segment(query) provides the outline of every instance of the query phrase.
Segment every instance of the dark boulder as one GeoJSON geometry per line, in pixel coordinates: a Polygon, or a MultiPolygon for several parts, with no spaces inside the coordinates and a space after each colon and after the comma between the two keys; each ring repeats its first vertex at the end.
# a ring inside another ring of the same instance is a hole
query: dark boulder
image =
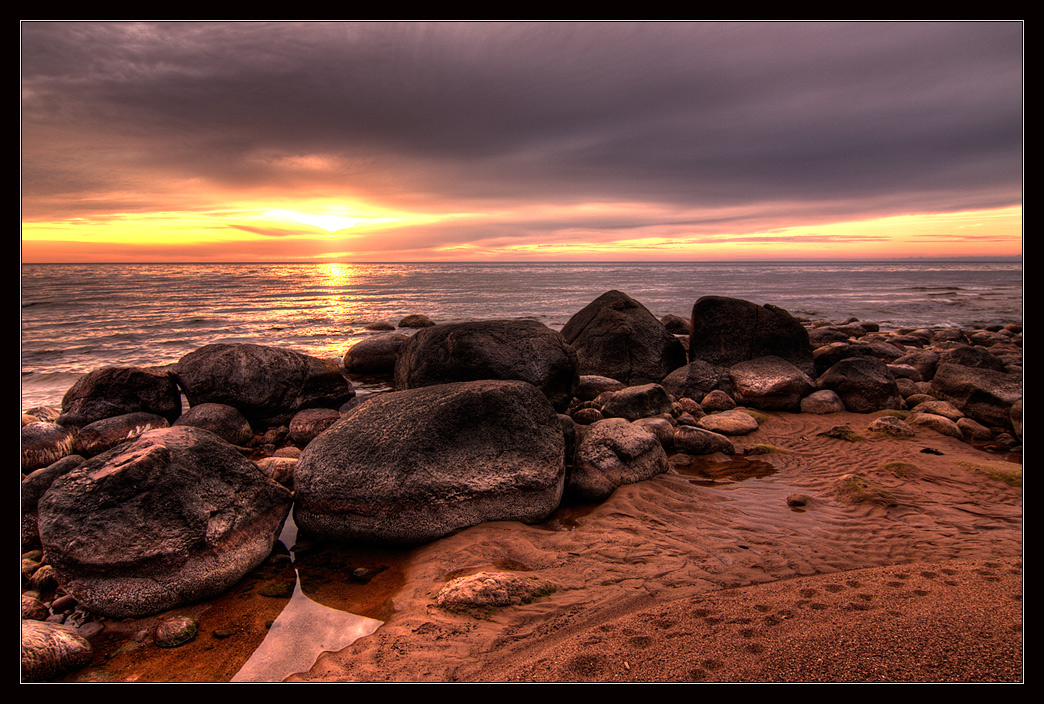
{"type": "Polygon", "coordinates": [[[662,385],[668,393],[677,398],[689,398],[699,401],[715,390],[719,390],[728,395],[733,393],[734,389],[728,368],[698,359],[673,371],[662,381],[662,385]]]}
{"type": "Polygon", "coordinates": [[[686,354],[683,346],[645,306],[621,292],[613,290],[603,294],[571,317],[561,331],[565,339],[576,350],[581,374],[605,376],[616,379],[628,385],[658,383],[674,370],[686,364],[686,354]]]}
{"type": "Polygon", "coordinates": [[[295,522],[306,533],[342,540],[400,544],[424,543],[481,522],[505,520],[531,522],[543,520],[558,507],[563,490],[565,470],[564,439],[561,421],[544,395],[530,384],[516,381],[486,380],[432,386],[382,394],[355,408],[305,448],[295,469],[295,522]]]}
{"type": "Polygon", "coordinates": [[[393,375],[400,348],[409,340],[410,336],[404,333],[393,332],[373,336],[363,339],[348,349],[343,358],[343,365],[346,372],[354,374],[373,375],[393,375]]]}
{"type": "Polygon", "coordinates": [[[208,345],[183,357],[176,365],[176,376],[191,406],[206,403],[220,403],[236,407],[255,428],[284,424],[300,409],[318,407],[338,407],[356,394],[351,385],[342,375],[335,360],[321,359],[286,349],[257,345],[237,343],[208,345]]]}
{"type": "Polygon", "coordinates": [[[399,321],[398,328],[422,328],[431,327],[436,324],[432,319],[425,315],[421,314],[408,314],[399,321]]]}
{"type": "Polygon", "coordinates": [[[176,426],[188,426],[200,428],[211,431],[232,445],[245,446],[249,444],[253,438],[253,430],[247,420],[239,410],[226,404],[210,403],[203,403],[192,407],[171,425],[176,426]]]}
{"type": "Polygon", "coordinates": [[[1005,370],[1005,362],[983,347],[960,344],[939,352],[939,364],[953,364],[1002,372],[1005,370]]]}
{"type": "Polygon", "coordinates": [[[843,359],[834,365],[819,378],[817,384],[818,388],[833,390],[843,402],[846,410],[858,413],[870,413],[876,411],[890,409],[900,409],[903,403],[894,378],[883,361],[868,357],[843,359]]]}
{"type": "Polygon", "coordinates": [[[135,367],[105,367],[81,377],[66,393],[62,402],[61,424],[81,426],[109,417],[135,412],[145,412],[163,416],[169,422],[176,420],[181,413],[181,395],[174,377],[169,371],[135,367]]]}
{"type": "Polygon", "coordinates": [[[968,416],[988,426],[1007,428],[1012,427],[1011,408],[1023,398],[1022,377],[992,370],[953,364],[940,363],[931,384],[931,394],[939,399],[948,401],[968,416]]]}
{"type": "Polygon", "coordinates": [[[579,379],[576,354],[561,334],[536,321],[522,320],[490,320],[438,325],[420,330],[401,348],[395,368],[395,384],[397,389],[402,390],[456,382],[490,379],[525,381],[540,389],[558,411],[564,411],[575,394],[579,379]]]}
{"type": "Polygon", "coordinates": [[[56,479],[38,504],[39,532],[44,551],[66,591],[92,612],[114,618],[140,617],[215,596],[234,584],[269,555],[293,500],[289,491],[263,476],[256,466],[215,435],[205,430],[183,426],[149,431],[137,439],[94,458],[56,479]]]}
{"type": "Polygon", "coordinates": [[[690,360],[701,359],[717,365],[729,367],[737,363],[761,357],[772,356],[783,358],[807,374],[816,374],[808,333],[800,322],[783,309],[770,305],[761,306],[744,300],[717,296],[705,296],[696,301],[693,308],[689,352],[690,360]]]}

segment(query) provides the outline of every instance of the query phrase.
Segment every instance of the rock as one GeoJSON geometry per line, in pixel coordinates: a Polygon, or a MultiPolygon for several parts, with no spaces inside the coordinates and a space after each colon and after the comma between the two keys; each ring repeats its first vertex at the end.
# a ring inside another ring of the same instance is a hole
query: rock
{"type": "Polygon", "coordinates": [[[402,318],[397,326],[400,328],[422,328],[431,327],[436,324],[432,319],[425,315],[421,314],[409,314],[402,318]]]}
{"type": "Polygon", "coordinates": [[[940,363],[931,384],[932,395],[942,400],[948,401],[968,416],[988,426],[1012,427],[1011,413],[1012,405],[1022,398],[1022,377],[991,370],[952,364],[940,363]]]}
{"type": "Polygon", "coordinates": [[[939,359],[939,354],[933,350],[919,349],[908,352],[904,355],[894,360],[893,364],[910,366],[917,370],[923,380],[929,381],[933,378],[939,359]]]}
{"type": "Polygon", "coordinates": [[[27,620],[42,621],[46,619],[50,613],[48,607],[38,599],[28,594],[22,594],[21,599],[21,618],[27,620]]]}
{"type": "Polygon", "coordinates": [[[58,424],[49,422],[33,422],[21,426],[21,462],[23,474],[28,474],[38,469],[49,466],[60,459],[73,453],[76,439],[76,434],[74,430],[58,424]]]}
{"type": "Polygon", "coordinates": [[[253,438],[253,430],[245,417],[239,410],[230,405],[215,403],[201,403],[190,408],[174,422],[172,426],[190,426],[204,429],[214,433],[232,445],[241,446],[248,446],[253,438]]]}
{"type": "Polygon", "coordinates": [[[102,419],[89,424],[80,429],[75,442],[75,452],[86,457],[98,455],[120,444],[133,440],[148,430],[169,427],[169,424],[165,418],[152,413],[136,412],[102,419]]]}
{"type": "Polygon", "coordinates": [[[826,345],[833,343],[847,343],[850,339],[849,333],[834,326],[820,326],[807,330],[811,347],[815,350],[826,345]]]}
{"type": "Polygon", "coordinates": [[[964,332],[958,328],[946,328],[932,331],[931,341],[932,345],[941,342],[958,342],[962,344],[968,344],[968,339],[964,332]]]}
{"type": "Polygon", "coordinates": [[[894,379],[889,372],[886,365],[880,359],[869,358],[850,358],[842,360],[833,366],[819,378],[817,384],[819,388],[833,390],[841,399],[847,411],[859,413],[868,413],[881,410],[901,408],[903,403],[894,379]]]}
{"type": "Polygon", "coordinates": [[[170,424],[181,415],[181,395],[174,378],[170,371],[135,367],[105,367],[83,376],[69,389],[62,401],[61,424],[81,426],[106,418],[137,412],[143,412],[163,416],[170,424]]]}
{"type": "Polygon", "coordinates": [[[716,365],[731,367],[738,363],[762,357],[773,356],[784,359],[808,375],[815,374],[815,367],[808,333],[802,325],[785,310],[771,305],[760,306],[745,300],[716,296],[705,296],[696,301],[693,308],[689,352],[690,361],[701,359],[716,365]]]}
{"type": "Polygon", "coordinates": [[[729,436],[745,435],[757,430],[759,425],[756,419],[749,414],[738,410],[730,410],[709,414],[700,419],[697,423],[697,427],[722,435],[729,436]]]}
{"type": "Polygon", "coordinates": [[[408,334],[392,332],[373,336],[361,340],[348,349],[343,358],[343,365],[346,372],[354,374],[375,375],[394,375],[395,365],[401,348],[410,338],[408,334]]]}
{"type": "Polygon", "coordinates": [[[579,379],[576,354],[562,336],[539,322],[527,320],[490,320],[438,325],[418,331],[401,349],[395,369],[396,389],[403,390],[454,382],[490,379],[525,381],[540,389],[558,411],[564,411],[575,394],[579,379]]]}
{"type": "Polygon", "coordinates": [[[289,437],[299,448],[304,448],[317,436],[342,418],[338,410],[323,408],[301,410],[293,416],[289,426],[289,437]]]}
{"type": "Polygon", "coordinates": [[[662,385],[668,393],[677,398],[691,398],[695,400],[702,399],[715,390],[720,390],[728,396],[735,392],[728,368],[697,359],[687,365],[673,371],[663,380],[662,385]]]}
{"type": "Polygon", "coordinates": [[[1005,362],[984,348],[961,344],[939,352],[939,364],[953,364],[1002,372],[1005,370],[1005,362]]]}
{"type": "Polygon", "coordinates": [[[577,424],[584,425],[589,425],[605,418],[603,414],[599,409],[590,407],[586,408],[580,408],[574,411],[571,417],[577,424]]]}
{"type": "Polygon", "coordinates": [[[375,321],[364,326],[364,329],[368,331],[381,332],[394,330],[395,326],[391,323],[387,321],[375,321]]]}
{"type": "Polygon", "coordinates": [[[287,490],[262,475],[255,465],[242,457],[235,449],[210,432],[185,426],[148,431],[136,440],[99,455],[55,480],[39,504],[40,537],[46,554],[66,591],[93,612],[115,618],[139,617],[215,596],[232,585],[267,558],[286,518],[292,498],[287,490]]]}
{"type": "Polygon", "coordinates": [[[504,572],[481,572],[476,574],[454,579],[441,588],[436,596],[436,605],[445,609],[494,606],[498,607],[528,603],[538,597],[547,595],[555,591],[554,584],[532,576],[525,576],[504,572]]]}
{"type": "Polygon", "coordinates": [[[571,317],[561,331],[565,339],[576,351],[581,374],[605,376],[616,379],[629,386],[660,382],[674,370],[685,365],[687,360],[684,347],[643,305],[620,291],[613,290],[603,294],[571,317]]]}
{"type": "Polygon", "coordinates": [[[705,395],[698,405],[706,412],[728,411],[734,409],[737,405],[734,399],[730,395],[719,389],[716,389],[705,395]]]}
{"type": "Polygon", "coordinates": [[[906,421],[893,416],[882,416],[877,418],[869,424],[867,430],[898,438],[913,438],[916,434],[914,430],[906,421]]]}
{"type": "Polygon", "coordinates": [[[969,418],[961,417],[955,422],[962,435],[966,440],[986,441],[992,438],[992,433],[989,429],[977,422],[969,418]]]}
{"type": "Polygon", "coordinates": [[[916,404],[911,410],[912,413],[925,413],[937,415],[945,417],[955,422],[964,416],[964,413],[947,401],[933,399],[916,404]]]}
{"type": "Polygon", "coordinates": [[[603,416],[609,418],[613,417],[624,418],[630,421],[671,412],[673,403],[661,385],[649,383],[644,385],[627,387],[614,393],[603,406],[601,410],[603,416]]]}
{"type": "Polygon", "coordinates": [[[841,412],[845,410],[844,404],[840,398],[834,391],[828,389],[816,391],[801,399],[799,406],[802,413],[821,414],[825,414],[841,412]]]}
{"type": "Polygon", "coordinates": [[[912,413],[907,417],[907,421],[910,425],[930,428],[941,434],[960,439],[964,438],[955,421],[940,415],[921,413],[912,413]]]}
{"type": "Polygon", "coordinates": [[[839,361],[852,357],[873,357],[872,348],[865,343],[848,341],[827,344],[814,350],[813,354],[816,371],[816,375],[820,375],[839,361]]]}
{"type": "Polygon", "coordinates": [[[576,397],[582,401],[589,401],[594,399],[606,391],[616,391],[625,388],[625,384],[617,380],[608,377],[593,375],[580,375],[579,382],[576,392],[576,397]]]}
{"type": "Polygon", "coordinates": [[[787,505],[793,508],[804,507],[812,500],[807,495],[799,493],[789,494],[787,498],[787,505]]]}
{"type": "Polygon", "coordinates": [[[50,487],[54,480],[79,466],[85,462],[85,458],[79,455],[69,455],[43,469],[34,472],[22,480],[21,487],[22,545],[24,549],[40,546],[37,516],[38,501],[50,487]]]}
{"type": "Polygon", "coordinates": [[[70,672],[86,666],[91,661],[92,651],[90,643],[69,626],[33,620],[23,620],[21,624],[21,667],[23,680],[29,682],[41,682],[55,680],[70,672]]]}
{"type": "Polygon", "coordinates": [[[734,396],[739,404],[765,410],[797,410],[801,399],[815,390],[815,385],[807,374],[783,358],[771,356],[753,359],[735,364],[728,370],[735,389],[734,396]]]}
{"type": "Polygon", "coordinates": [[[675,425],[666,418],[661,416],[646,417],[635,420],[633,424],[646,430],[653,433],[662,446],[666,449],[672,447],[675,425]]]}
{"type": "Polygon", "coordinates": [[[206,403],[223,403],[237,408],[255,428],[286,424],[298,410],[317,407],[337,408],[355,395],[352,385],[343,377],[335,360],[321,359],[286,349],[239,343],[208,345],[181,358],[176,367],[176,375],[191,406],[206,403]]]}
{"type": "Polygon", "coordinates": [[[695,455],[704,455],[719,452],[729,455],[735,454],[735,449],[731,441],[724,435],[693,426],[680,425],[675,431],[673,446],[679,452],[695,455]]]}
{"type": "Polygon", "coordinates": [[[885,364],[889,372],[897,382],[901,379],[907,379],[913,382],[921,382],[923,378],[919,371],[912,366],[903,364],[885,364]]]}
{"type": "Polygon", "coordinates": [[[493,520],[542,521],[557,507],[563,491],[565,467],[564,440],[560,420],[544,395],[532,385],[516,381],[485,380],[426,387],[382,394],[357,407],[305,448],[295,470],[295,522],[303,532],[343,540],[406,544],[425,543],[471,525],[493,520]]]}
{"type": "Polygon", "coordinates": [[[602,501],[608,498],[618,486],[645,480],[668,470],[667,455],[654,433],[622,418],[609,418],[591,425],[578,444],[574,458],[574,467],[569,482],[569,493],[582,501],[602,501]]]}
{"type": "Polygon", "coordinates": [[[1009,418],[1016,435],[1017,435],[1020,440],[1022,437],[1023,402],[1021,396],[1012,406],[1009,413],[1009,418]]]}
{"type": "Polygon", "coordinates": [[[296,458],[274,456],[260,459],[256,463],[260,471],[267,477],[289,489],[293,490],[293,475],[298,459],[296,458]]]}
{"type": "Polygon", "coordinates": [[[662,317],[660,321],[668,332],[674,335],[683,335],[688,337],[691,332],[691,328],[690,321],[673,314],[669,314],[662,317]]]}
{"type": "Polygon", "coordinates": [[[164,619],[156,626],[155,641],[158,646],[166,648],[178,647],[192,641],[198,633],[198,624],[193,618],[186,616],[173,616],[164,619]]]}

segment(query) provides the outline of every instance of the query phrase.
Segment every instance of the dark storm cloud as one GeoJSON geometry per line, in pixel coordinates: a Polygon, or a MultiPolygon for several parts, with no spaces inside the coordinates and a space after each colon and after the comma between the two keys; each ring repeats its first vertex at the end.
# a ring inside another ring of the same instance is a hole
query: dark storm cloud
{"type": "Polygon", "coordinates": [[[193,178],[226,188],[353,189],[366,194],[424,199],[569,201],[591,199],[653,201],[696,208],[773,201],[809,201],[812,211],[843,202],[855,213],[903,208],[938,210],[1009,205],[1021,199],[1022,105],[1022,26],[1018,23],[891,23],[305,24],[186,24],[24,23],[22,29],[24,188],[27,196],[88,194],[93,189],[136,190],[162,201],[160,178],[193,178]],[[294,168],[287,158],[323,156],[322,169],[294,168]]]}

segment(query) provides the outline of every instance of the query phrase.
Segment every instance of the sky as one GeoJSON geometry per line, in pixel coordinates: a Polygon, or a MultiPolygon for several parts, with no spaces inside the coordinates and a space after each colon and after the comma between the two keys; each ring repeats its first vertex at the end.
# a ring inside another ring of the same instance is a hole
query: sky
{"type": "Polygon", "coordinates": [[[21,254],[23,262],[439,261],[692,260],[1022,256],[1023,28],[1022,22],[834,23],[366,23],[134,23],[25,21],[21,25],[21,254]]]}

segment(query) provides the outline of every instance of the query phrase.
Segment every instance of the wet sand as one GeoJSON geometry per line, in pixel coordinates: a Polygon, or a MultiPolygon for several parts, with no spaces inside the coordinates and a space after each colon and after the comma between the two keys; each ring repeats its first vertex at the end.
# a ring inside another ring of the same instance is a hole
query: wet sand
{"type": "Polygon", "coordinates": [[[1017,682],[1022,680],[1022,513],[1021,464],[921,427],[911,440],[869,434],[865,427],[876,415],[768,413],[758,432],[734,440],[738,448],[760,447],[767,452],[736,461],[722,455],[702,459],[645,482],[622,487],[601,505],[566,508],[547,524],[486,523],[412,551],[386,624],[340,652],[323,654],[308,672],[289,677],[291,681],[511,682],[552,681],[800,682],[805,681],[1017,682]],[[482,571],[507,571],[540,577],[557,585],[554,594],[517,606],[452,614],[433,605],[436,593],[449,579],[482,571]],[[846,425],[861,438],[853,442],[818,435],[836,425],[846,425]],[[860,494],[840,489],[839,480],[850,473],[867,480],[860,494]],[[789,507],[787,497],[800,493],[811,499],[802,509],[789,507]]]}

